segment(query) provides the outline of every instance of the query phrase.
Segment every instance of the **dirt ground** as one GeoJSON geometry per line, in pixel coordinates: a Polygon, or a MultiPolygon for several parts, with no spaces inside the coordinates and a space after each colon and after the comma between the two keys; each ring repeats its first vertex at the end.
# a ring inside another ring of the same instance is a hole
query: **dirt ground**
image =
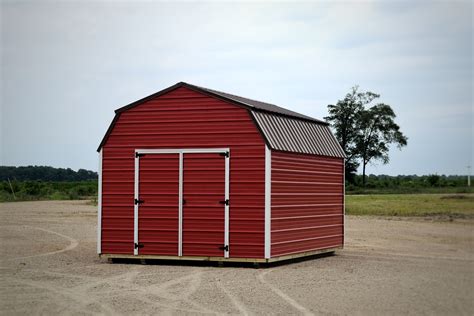
{"type": "Polygon", "coordinates": [[[63,314],[231,314],[411,314],[474,315],[474,221],[439,222],[420,219],[393,220],[369,217],[346,217],[346,248],[331,256],[263,269],[244,267],[219,267],[192,265],[184,266],[168,264],[111,264],[96,255],[96,208],[81,201],[0,203],[1,236],[0,291],[0,314],[63,314]]]}

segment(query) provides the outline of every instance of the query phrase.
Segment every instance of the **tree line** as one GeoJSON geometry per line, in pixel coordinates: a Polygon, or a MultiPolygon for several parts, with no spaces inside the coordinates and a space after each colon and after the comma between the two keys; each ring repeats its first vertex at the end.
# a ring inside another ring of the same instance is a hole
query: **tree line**
{"type": "MultiPolygon", "coordinates": [[[[439,175],[435,174],[427,175],[400,175],[396,176],[382,175],[371,175],[366,176],[366,181],[365,188],[368,189],[382,190],[387,189],[391,190],[398,189],[402,190],[405,189],[419,189],[422,191],[430,191],[423,189],[438,188],[465,188],[467,184],[467,177],[462,175],[439,175]]],[[[351,183],[348,182],[346,186],[346,191],[356,191],[363,187],[363,179],[362,175],[356,175],[351,183]]]]}
{"type": "Polygon", "coordinates": [[[96,199],[98,185],[97,180],[75,181],[51,181],[29,180],[21,181],[11,180],[9,181],[0,181],[0,202],[5,201],[45,200],[93,199],[96,199]]]}
{"type": "Polygon", "coordinates": [[[84,169],[79,169],[77,172],[69,168],[56,168],[48,166],[23,166],[19,167],[9,166],[0,166],[0,181],[11,181],[15,180],[20,181],[33,181],[37,180],[42,181],[56,181],[61,182],[97,180],[98,176],[96,172],[84,169]]]}

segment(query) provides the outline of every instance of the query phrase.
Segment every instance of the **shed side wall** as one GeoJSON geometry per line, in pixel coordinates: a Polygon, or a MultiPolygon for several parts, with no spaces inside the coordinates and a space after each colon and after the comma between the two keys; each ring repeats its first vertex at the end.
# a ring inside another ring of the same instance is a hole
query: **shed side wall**
{"type": "Polygon", "coordinates": [[[103,148],[102,238],[102,254],[133,254],[134,149],[178,148],[201,148],[230,147],[230,257],[263,258],[264,254],[264,196],[265,144],[247,110],[228,103],[185,88],[181,87],[120,114],[115,126],[103,148]]]}
{"type": "Polygon", "coordinates": [[[272,151],[272,157],[271,186],[272,190],[271,199],[271,253],[272,257],[291,254],[301,252],[342,246],[344,237],[344,216],[343,212],[344,194],[343,174],[344,170],[342,158],[325,157],[272,151]]]}

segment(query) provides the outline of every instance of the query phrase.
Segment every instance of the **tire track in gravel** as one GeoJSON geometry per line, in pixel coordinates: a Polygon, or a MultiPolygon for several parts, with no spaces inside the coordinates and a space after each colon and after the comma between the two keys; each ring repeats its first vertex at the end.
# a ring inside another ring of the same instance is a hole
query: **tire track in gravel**
{"type": "MultiPolygon", "coordinates": [[[[71,298],[77,293],[77,297],[84,298],[94,294],[94,298],[85,299],[89,304],[113,297],[120,298],[132,298],[151,304],[150,310],[154,307],[163,308],[164,310],[191,313],[210,314],[214,315],[218,313],[203,306],[187,298],[197,290],[201,282],[201,273],[194,272],[190,274],[159,284],[154,284],[144,287],[133,283],[136,278],[143,268],[138,266],[135,270],[108,277],[96,277],[63,272],[47,271],[35,269],[24,269],[24,271],[43,273],[43,274],[73,279],[78,279],[85,282],[81,284],[68,288],[65,295],[71,298]],[[179,296],[169,294],[168,287],[184,283],[192,285],[185,287],[186,291],[181,291],[179,296]],[[193,309],[178,307],[179,302],[186,302],[195,308],[193,309]],[[155,297],[163,299],[170,302],[165,303],[150,299],[145,296],[152,295],[155,297]],[[109,285],[111,289],[106,291],[94,289],[103,285],[109,285]],[[185,282],[190,279],[190,282],[185,282]]],[[[61,286],[54,285],[50,287],[46,285],[44,289],[49,289],[56,293],[63,293],[61,286]]],[[[26,281],[15,279],[26,285],[34,286],[38,288],[37,283],[31,284],[26,281]]],[[[4,270],[10,270],[8,267],[4,270]]]]}
{"type": "Polygon", "coordinates": [[[67,240],[71,243],[67,246],[59,250],[49,252],[33,255],[18,257],[5,259],[7,260],[11,260],[26,259],[38,257],[47,256],[58,254],[64,252],[69,251],[75,248],[79,245],[79,242],[75,239],[69,236],[50,230],[38,227],[31,226],[27,225],[17,225],[21,227],[26,227],[38,230],[59,236],[67,240]]]}
{"type": "Polygon", "coordinates": [[[101,285],[108,285],[112,287],[117,285],[121,288],[127,284],[127,282],[133,282],[133,280],[140,272],[136,270],[109,277],[103,278],[96,278],[96,281],[86,283],[72,288],[73,289],[81,293],[89,293],[97,287],[101,285]]]}
{"type": "Polygon", "coordinates": [[[92,299],[91,298],[82,294],[83,293],[74,292],[66,288],[60,288],[56,286],[52,286],[45,283],[46,282],[41,282],[29,280],[24,280],[16,278],[10,277],[6,277],[15,283],[18,283],[32,287],[52,292],[58,295],[67,297],[72,301],[76,302],[76,304],[82,307],[78,310],[77,306],[73,307],[78,313],[83,312],[88,309],[91,304],[96,304],[108,315],[121,315],[105,303],[99,301],[97,297],[92,299]]]}
{"type": "MultiPolygon", "coordinates": [[[[72,279],[78,279],[84,283],[74,286],[65,288],[56,284],[49,285],[44,282],[41,282],[29,280],[15,279],[11,278],[14,282],[18,282],[26,285],[51,291],[57,294],[61,294],[81,304],[84,308],[92,304],[97,304],[110,315],[121,315],[101,299],[109,296],[110,291],[105,292],[101,291],[94,291],[94,288],[103,285],[109,285],[112,287],[118,284],[122,285],[125,282],[133,282],[133,279],[138,275],[139,271],[132,271],[118,275],[114,275],[111,277],[93,277],[85,275],[80,275],[69,273],[49,271],[34,269],[24,269],[29,272],[38,273],[72,279]]],[[[128,291],[121,288],[119,292],[124,293],[128,291]]],[[[77,312],[83,312],[83,309],[78,309],[77,312]]]]}
{"type": "Polygon", "coordinates": [[[194,270],[192,273],[166,282],[158,285],[154,284],[147,287],[148,293],[154,295],[173,301],[173,305],[169,307],[174,308],[181,301],[188,303],[198,309],[204,313],[216,314],[216,312],[188,298],[197,291],[202,281],[202,271],[194,270]],[[186,286],[179,292],[179,296],[174,295],[170,293],[169,288],[175,285],[182,285],[184,281],[186,286]]]}
{"type": "Polygon", "coordinates": [[[265,280],[263,277],[273,270],[269,270],[261,273],[257,276],[258,280],[263,284],[267,286],[276,294],[286,301],[291,306],[305,315],[315,315],[312,313],[293,299],[278,288],[273,285],[265,280]]]}
{"type": "Polygon", "coordinates": [[[234,305],[239,311],[242,315],[249,315],[249,313],[247,309],[244,304],[239,301],[224,285],[219,282],[217,282],[217,283],[219,287],[230,299],[234,305]]]}
{"type": "Polygon", "coordinates": [[[425,255],[409,254],[397,252],[387,253],[389,252],[373,251],[351,251],[345,250],[344,254],[339,257],[346,257],[375,259],[392,260],[395,258],[402,258],[408,260],[417,261],[429,259],[455,261],[470,262],[474,259],[474,255],[472,258],[466,258],[451,256],[449,257],[441,255],[437,256],[433,255],[425,255]]]}

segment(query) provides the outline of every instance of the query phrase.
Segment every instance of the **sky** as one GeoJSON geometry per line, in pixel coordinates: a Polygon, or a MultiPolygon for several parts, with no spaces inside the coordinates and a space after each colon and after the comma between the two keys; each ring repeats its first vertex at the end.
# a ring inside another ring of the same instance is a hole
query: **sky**
{"type": "Polygon", "coordinates": [[[113,117],[115,109],[181,81],[276,104],[313,117],[322,118],[327,115],[327,105],[337,103],[354,85],[381,95],[380,101],[391,105],[397,115],[396,121],[408,139],[408,146],[400,150],[392,148],[388,165],[374,164],[367,166],[368,174],[466,174],[468,165],[473,165],[473,5],[471,1],[407,1],[221,2],[216,2],[58,1],[1,1],[1,56],[0,165],[47,165],[66,168],[98,170],[97,147],[113,117]]]}

